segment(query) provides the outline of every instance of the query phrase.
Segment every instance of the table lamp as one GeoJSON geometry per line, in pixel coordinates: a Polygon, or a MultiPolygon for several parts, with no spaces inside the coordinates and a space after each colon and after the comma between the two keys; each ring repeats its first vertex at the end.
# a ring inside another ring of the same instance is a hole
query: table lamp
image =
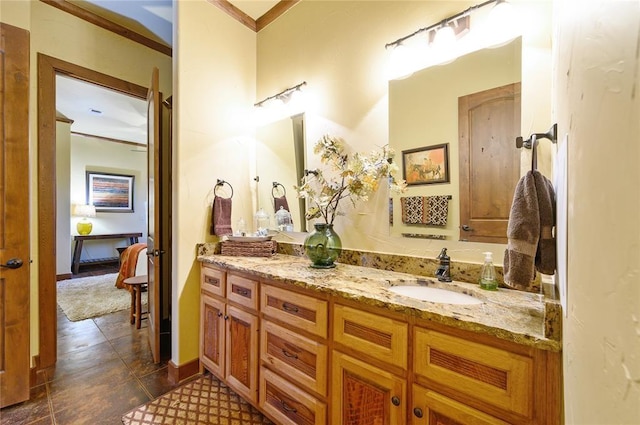
{"type": "Polygon", "coordinates": [[[73,208],[72,214],[73,216],[82,217],[82,218],[77,224],[77,231],[79,235],[87,235],[91,233],[93,225],[88,219],[90,217],[96,217],[96,210],[95,206],[91,205],[75,204],[73,208]]]}

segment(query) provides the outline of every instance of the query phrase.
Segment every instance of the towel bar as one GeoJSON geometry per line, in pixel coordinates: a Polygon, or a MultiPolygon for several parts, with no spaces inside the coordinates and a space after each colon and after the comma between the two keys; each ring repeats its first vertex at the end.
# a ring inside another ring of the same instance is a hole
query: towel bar
{"type": "Polygon", "coordinates": [[[531,169],[534,170],[537,168],[537,152],[536,148],[539,140],[544,138],[549,139],[552,143],[557,144],[557,123],[552,125],[550,129],[545,133],[534,133],[530,135],[528,139],[524,140],[523,137],[519,136],[516,139],[516,148],[523,148],[532,149],[532,164],[531,169]]]}
{"type": "Polygon", "coordinates": [[[229,197],[227,198],[232,198],[234,193],[233,188],[230,183],[220,179],[217,179],[217,182],[214,188],[214,195],[218,196],[217,192],[216,192],[218,188],[226,184],[227,185],[228,185],[231,190],[231,193],[229,197]]]}

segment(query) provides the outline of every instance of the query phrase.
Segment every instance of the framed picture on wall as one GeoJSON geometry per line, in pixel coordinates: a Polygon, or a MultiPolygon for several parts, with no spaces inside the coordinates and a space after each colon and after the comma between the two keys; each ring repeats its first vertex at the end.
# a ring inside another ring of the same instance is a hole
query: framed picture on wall
{"type": "Polygon", "coordinates": [[[440,183],[448,183],[450,179],[449,172],[448,144],[441,144],[402,151],[403,171],[403,177],[408,185],[418,185],[440,183]]]}
{"type": "Polygon", "coordinates": [[[134,208],[133,200],[134,198],[134,176],[86,171],[87,204],[95,206],[97,212],[115,212],[134,213],[134,208]]]}

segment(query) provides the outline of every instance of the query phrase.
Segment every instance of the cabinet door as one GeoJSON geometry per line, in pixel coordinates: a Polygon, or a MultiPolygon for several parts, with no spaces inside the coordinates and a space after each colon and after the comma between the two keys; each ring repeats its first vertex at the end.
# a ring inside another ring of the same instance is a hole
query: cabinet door
{"type": "Polygon", "coordinates": [[[200,359],[203,366],[212,373],[220,378],[224,378],[225,354],[224,356],[225,342],[225,322],[224,317],[225,307],[225,303],[203,294],[201,296],[201,308],[200,351],[200,359]]]}
{"type": "Polygon", "coordinates": [[[413,385],[413,394],[412,424],[419,425],[508,425],[508,423],[491,416],[434,392],[426,389],[417,385],[413,385]]]}
{"type": "Polygon", "coordinates": [[[227,306],[226,355],[226,383],[240,395],[257,404],[258,343],[258,318],[254,315],[238,309],[232,306],[227,306]]]}
{"type": "Polygon", "coordinates": [[[390,373],[362,362],[339,352],[333,350],[332,363],[332,424],[351,425],[402,425],[406,423],[406,381],[390,373]]]}

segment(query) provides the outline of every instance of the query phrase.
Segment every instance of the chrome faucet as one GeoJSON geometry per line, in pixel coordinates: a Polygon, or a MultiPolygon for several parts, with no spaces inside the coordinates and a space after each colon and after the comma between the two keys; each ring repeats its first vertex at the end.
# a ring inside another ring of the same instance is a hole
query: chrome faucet
{"type": "Polygon", "coordinates": [[[440,260],[440,264],[436,270],[435,275],[439,281],[446,282],[450,282],[452,281],[450,273],[450,258],[447,254],[447,248],[443,248],[440,253],[436,259],[440,260]]]}

